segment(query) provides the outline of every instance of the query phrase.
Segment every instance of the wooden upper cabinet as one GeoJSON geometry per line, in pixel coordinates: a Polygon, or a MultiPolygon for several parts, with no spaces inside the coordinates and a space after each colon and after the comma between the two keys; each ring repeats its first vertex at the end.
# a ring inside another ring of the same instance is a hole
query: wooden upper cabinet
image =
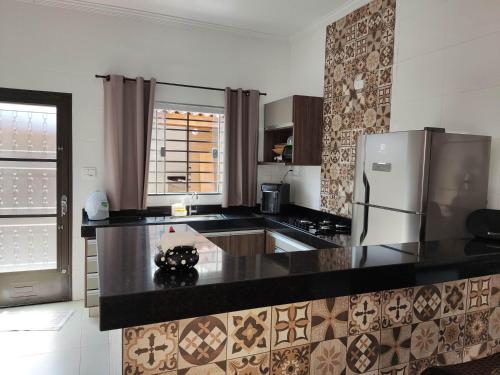
{"type": "Polygon", "coordinates": [[[323,124],[323,98],[308,96],[295,95],[265,104],[264,116],[264,162],[272,162],[275,155],[272,150],[275,144],[282,143],[286,143],[287,138],[291,135],[293,136],[293,152],[291,165],[321,165],[322,132],[323,124]]]}
{"type": "Polygon", "coordinates": [[[293,120],[294,97],[290,96],[264,105],[264,126],[266,130],[284,128],[293,126],[293,120]]]}

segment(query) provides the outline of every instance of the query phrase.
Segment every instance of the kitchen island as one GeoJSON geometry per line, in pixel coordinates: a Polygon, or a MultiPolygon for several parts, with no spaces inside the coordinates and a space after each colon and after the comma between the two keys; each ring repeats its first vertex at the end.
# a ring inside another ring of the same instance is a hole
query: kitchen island
{"type": "MultiPolygon", "coordinates": [[[[199,234],[195,237],[200,259],[195,271],[184,275],[158,273],[153,261],[161,235],[170,229],[168,225],[97,228],[100,293],[100,322],[102,330],[119,329],[114,346],[122,349],[122,359],[116,367],[117,373],[132,374],[322,374],[377,374],[416,374],[430,365],[456,363],[483,356],[498,350],[500,334],[500,253],[498,249],[480,241],[462,240],[314,250],[301,252],[238,257],[231,256],[199,234]]],[[[192,231],[188,225],[177,225],[175,231],[192,231]]]]}

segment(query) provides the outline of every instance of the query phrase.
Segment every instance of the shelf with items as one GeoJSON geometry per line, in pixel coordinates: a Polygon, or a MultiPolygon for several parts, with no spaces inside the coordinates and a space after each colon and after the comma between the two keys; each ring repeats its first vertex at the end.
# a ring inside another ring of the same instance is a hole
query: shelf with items
{"type": "Polygon", "coordinates": [[[286,164],[301,165],[321,165],[322,130],[323,126],[323,98],[317,97],[296,95],[285,98],[269,103],[265,104],[264,135],[264,162],[277,162],[276,157],[280,155],[275,151],[278,145],[294,143],[285,152],[288,157],[285,161],[286,164]]]}
{"type": "Polygon", "coordinates": [[[264,162],[275,162],[284,163],[284,161],[277,161],[275,158],[281,155],[274,151],[280,145],[286,145],[291,136],[293,140],[293,127],[286,127],[288,128],[270,129],[266,129],[264,132],[264,162]]]}

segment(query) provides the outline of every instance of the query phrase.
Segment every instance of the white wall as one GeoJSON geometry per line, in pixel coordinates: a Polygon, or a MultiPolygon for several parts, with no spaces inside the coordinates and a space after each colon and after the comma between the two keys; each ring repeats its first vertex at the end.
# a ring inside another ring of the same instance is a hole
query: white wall
{"type": "MultiPolygon", "coordinates": [[[[368,0],[356,0],[349,1],[335,13],[328,16],[320,22],[314,25],[311,25],[302,32],[291,37],[290,60],[290,86],[292,94],[308,95],[323,97],[325,52],[326,27],[330,24],[350,13],[352,11],[366,4],[368,0]]],[[[292,197],[296,204],[314,209],[320,209],[320,193],[321,167],[317,166],[301,166],[295,168],[295,172],[292,177],[293,191],[292,197]]]]}
{"type": "Polygon", "coordinates": [[[488,206],[492,208],[500,208],[500,1],[496,0],[397,0],[396,35],[396,49],[393,80],[391,131],[401,130],[420,129],[425,126],[445,127],[447,131],[488,135],[493,136],[488,206]]]}
{"type": "MultiPolygon", "coordinates": [[[[324,73],[325,41],[325,30],[326,26],[322,25],[305,31],[305,32],[292,38],[290,54],[290,85],[292,94],[316,96],[323,97],[324,73]]],[[[292,199],[298,205],[315,209],[319,209],[320,205],[320,178],[321,166],[301,166],[294,168],[295,173],[291,176],[292,190],[292,199]]]]}
{"type": "MultiPolygon", "coordinates": [[[[244,37],[238,35],[180,25],[157,24],[128,18],[121,18],[41,6],[7,0],[0,0],[0,87],[68,92],[73,94],[73,226],[73,291],[75,300],[83,297],[84,242],[80,237],[81,209],[88,194],[95,189],[102,187],[103,165],[103,134],[102,117],[103,113],[102,82],[93,76],[97,73],[121,73],[129,76],[140,75],[170,81],[220,87],[228,86],[260,89],[268,93],[268,97],[262,97],[263,102],[281,98],[289,94],[289,42],[244,37]],[[81,169],[85,166],[97,166],[97,180],[85,180],[81,178],[81,169]]],[[[158,86],[157,99],[185,103],[223,105],[223,93],[158,86]]]]}

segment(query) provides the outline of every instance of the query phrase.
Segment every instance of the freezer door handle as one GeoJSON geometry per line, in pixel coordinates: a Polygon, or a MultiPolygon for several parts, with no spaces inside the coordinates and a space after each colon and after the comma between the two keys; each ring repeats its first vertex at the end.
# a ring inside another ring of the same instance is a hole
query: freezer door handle
{"type": "Polygon", "coordinates": [[[377,208],[385,210],[403,213],[410,214],[420,215],[424,215],[424,213],[422,212],[416,211],[412,211],[404,210],[388,207],[381,206],[379,205],[369,204],[361,202],[354,202],[352,203],[357,204],[362,206],[366,206],[374,208],[377,208]]]}

